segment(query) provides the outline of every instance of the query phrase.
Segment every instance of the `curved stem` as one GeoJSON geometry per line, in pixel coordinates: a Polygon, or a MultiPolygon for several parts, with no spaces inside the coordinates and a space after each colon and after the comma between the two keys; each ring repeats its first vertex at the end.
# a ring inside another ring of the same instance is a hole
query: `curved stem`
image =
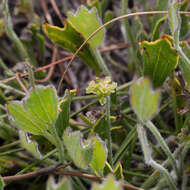
{"type": "MultiPolygon", "coordinates": [[[[140,186],[145,189],[150,189],[150,186],[152,186],[158,177],[160,173],[160,172],[161,171],[158,170],[154,171],[152,175],[140,186]]],[[[176,149],[174,153],[173,152],[174,157],[176,157],[184,146],[184,143],[182,144],[176,149]]],[[[171,164],[170,161],[170,159],[168,159],[162,163],[162,166],[166,168],[171,164]]]]}
{"type": "Polygon", "coordinates": [[[184,169],[184,161],[187,154],[190,148],[190,142],[188,142],[185,146],[181,154],[180,161],[180,169],[181,175],[183,173],[184,169]]]}
{"type": "Polygon", "coordinates": [[[111,129],[110,114],[110,97],[109,95],[106,99],[106,122],[107,124],[106,129],[108,144],[107,142],[108,146],[108,157],[111,167],[113,167],[113,163],[112,152],[112,142],[111,133],[111,129]]]}
{"type": "Polygon", "coordinates": [[[138,136],[141,144],[145,159],[145,162],[149,165],[151,165],[154,169],[158,170],[163,174],[167,181],[169,186],[170,186],[171,190],[177,190],[177,188],[175,184],[174,183],[172,178],[168,172],[163,166],[159,164],[155,161],[152,158],[151,153],[151,149],[149,144],[148,141],[145,129],[143,127],[141,124],[138,124],[137,127],[138,136]]]}
{"type": "Polygon", "coordinates": [[[167,181],[171,189],[172,190],[177,190],[177,188],[173,181],[173,180],[166,169],[161,165],[157,163],[153,160],[151,160],[150,165],[157,170],[158,170],[163,174],[167,181]]]}
{"type": "Polygon", "coordinates": [[[160,133],[151,121],[147,121],[145,124],[147,128],[151,131],[159,143],[161,147],[165,153],[171,161],[172,163],[177,176],[179,176],[179,171],[177,167],[176,161],[174,157],[169,149],[169,148],[163,138],[160,133]]]}

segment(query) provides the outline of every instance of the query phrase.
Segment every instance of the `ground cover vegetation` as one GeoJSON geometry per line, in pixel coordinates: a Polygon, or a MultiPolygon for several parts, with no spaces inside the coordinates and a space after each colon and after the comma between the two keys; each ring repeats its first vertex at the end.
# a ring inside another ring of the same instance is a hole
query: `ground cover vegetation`
{"type": "Polygon", "coordinates": [[[64,0],[60,1],[52,0],[19,0],[15,1],[7,0],[0,0],[0,7],[0,123],[0,190],[26,189],[31,190],[41,189],[52,190],[120,190],[124,189],[135,190],[190,190],[190,163],[189,159],[190,139],[190,66],[189,29],[189,0],[183,0],[94,0],[64,0]]]}

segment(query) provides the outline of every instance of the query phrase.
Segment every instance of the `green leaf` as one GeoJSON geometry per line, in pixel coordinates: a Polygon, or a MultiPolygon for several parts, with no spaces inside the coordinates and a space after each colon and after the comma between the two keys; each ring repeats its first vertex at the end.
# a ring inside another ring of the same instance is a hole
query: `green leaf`
{"type": "Polygon", "coordinates": [[[24,110],[22,102],[21,102],[14,101],[9,104],[8,105],[8,110],[11,117],[10,118],[13,122],[14,125],[24,130],[33,134],[39,135],[43,133],[46,129],[46,126],[45,126],[37,121],[33,118],[24,110]]]}
{"type": "MultiPolygon", "coordinates": [[[[155,11],[166,11],[168,8],[168,0],[157,0],[156,2],[156,6],[155,11]]],[[[164,16],[161,14],[155,14],[153,17],[153,19],[151,23],[152,27],[151,26],[152,30],[151,31],[153,31],[153,28],[154,30],[156,23],[157,25],[158,20],[159,20],[164,16]]]]}
{"type": "Polygon", "coordinates": [[[93,150],[93,155],[92,160],[90,164],[90,165],[95,171],[96,172],[101,175],[104,173],[102,173],[105,165],[105,163],[107,159],[107,150],[106,145],[98,136],[94,136],[96,137],[93,137],[93,143],[94,141],[93,150]]]}
{"type": "MultiPolygon", "coordinates": [[[[80,31],[86,40],[96,29],[98,29],[101,25],[97,12],[96,8],[92,8],[89,12],[88,9],[83,6],[81,6],[78,10],[76,14],[76,15],[69,14],[68,16],[70,21],[78,31],[80,31]]],[[[96,48],[99,46],[100,46],[104,39],[104,30],[101,30],[93,37],[89,40],[89,43],[92,48],[96,48]]]]}
{"type": "MultiPolygon", "coordinates": [[[[179,66],[183,74],[184,79],[186,83],[186,89],[190,90],[190,67],[184,60],[180,58],[179,61],[179,66]]],[[[190,59],[190,48],[187,42],[183,42],[182,44],[181,42],[181,46],[183,50],[189,59],[190,59]]]]}
{"type": "MultiPolygon", "coordinates": [[[[105,13],[104,18],[104,23],[105,23],[113,19],[114,18],[113,11],[109,10],[108,9],[105,13]]],[[[112,27],[114,25],[112,24],[108,24],[110,25],[106,26],[106,29],[108,29],[112,27]]]]}
{"type": "Polygon", "coordinates": [[[156,23],[153,30],[152,34],[151,41],[155,41],[155,40],[159,39],[160,35],[160,27],[163,22],[169,17],[166,16],[164,16],[160,18],[156,23]]]}
{"type": "MultiPolygon", "coordinates": [[[[50,24],[45,24],[44,27],[44,31],[47,36],[56,44],[64,48],[65,49],[75,53],[77,50],[82,44],[90,35],[93,32],[101,25],[97,16],[96,9],[91,9],[91,11],[89,11],[83,6],[81,6],[77,12],[76,15],[69,14],[68,19],[65,19],[65,24],[64,28],[48,25],[50,24]]],[[[98,76],[100,72],[99,60],[98,56],[96,54],[96,48],[103,42],[104,36],[104,32],[102,29],[100,32],[96,34],[93,38],[86,43],[82,49],[78,54],[78,57],[82,59],[84,63],[90,67],[95,71],[98,76]]]]}
{"type": "MultiPolygon", "coordinates": [[[[189,31],[189,17],[187,15],[183,14],[181,14],[181,25],[180,34],[180,38],[183,38],[184,39],[187,35],[189,31]]],[[[189,2],[189,0],[184,0],[181,4],[180,11],[184,11],[187,10],[189,2]]]]}
{"type": "Polygon", "coordinates": [[[69,128],[67,129],[66,129],[63,137],[65,145],[69,155],[77,167],[84,169],[86,169],[90,163],[92,159],[93,147],[92,140],[85,141],[83,140],[83,136],[79,131],[75,132],[70,132],[70,128],[69,128]]]}
{"type": "Polygon", "coordinates": [[[70,181],[66,178],[63,178],[60,182],[56,184],[54,179],[53,176],[50,176],[47,182],[46,189],[47,190],[72,190],[70,181]]]}
{"type": "Polygon", "coordinates": [[[100,185],[101,184],[94,184],[92,190],[122,190],[122,186],[121,183],[116,182],[118,181],[115,181],[113,176],[111,175],[110,175],[105,179],[104,183],[100,185]]]}
{"type": "MultiPolygon", "coordinates": [[[[81,33],[74,28],[70,21],[66,20],[65,21],[65,26],[63,29],[58,27],[47,24],[44,25],[44,31],[46,35],[50,38],[52,42],[61,47],[74,53],[75,53],[85,40],[81,33]]],[[[93,69],[96,73],[98,75],[100,71],[99,65],[95,55],[94,55],[93,51],[90,46],[89,43],[86,43],[82,49],[78,54],[78,57],[82,59],[84,63],[93,69]]]]}
{"type": "Polygon", "coordinates": [[[36,158],[39,159],[41,159],[42,155],[40,153],[38,149],[38,144],[34,141],[31,140],[28,136],[26,132],[20,130],[19,133],[19,135],[22,146],[36,158]]]}
{"type": "Polygon", "coordinates": [[[127,150],[128,147],[136,135],[137,134],[135,125],[134,128],[130,130],[130,131],[126,136],[122,143],[115,154],[113,159],[115,164],[116,163],[118,162],[118,160],[122,160],[122,158],[125,154],[127,150]]]}
{"type": "Polygon", "coordinates": [[[102,0],[87,0],[87,4],[88,8],[91,8],[96,7],[97,11],[98,11],[98,15],[102,18],[102,14],[103,12],[101,2],[100,1],[102,0]]]}
{"type": "Polygon", "coordinates": [[[70,107],[72,99],[76,92],[76,90],[67,90],[66,89],[65,94],[62,100],[59,104],[60,110],[59,110],[60,112],[58,117],[56,121],[56,129],[58,133],[58,134],[61,138],[63,135],[64,130],[68,127],[69,123],[70,113],[70,107]]]}
{"type": "Polygon", "coordinates": [[[51,86],[44,87],[39,85],[34,88],[30,90],[28,96],[21,101],[13,101],[8,104],[8,109],[10,117],[12,120],[14,125],[28,132],[38,135],[44,135],[44,132],[53,124],[54,124],[58,116],[58,99],[56,95],[56,90],[51,86]]]}
{"type": "Polygon", "coordinates": [[[105,133],[107,125],[106,127],[106,124],[105,115],[101,115],[100,118],[99,117],[94,125],[93,125],[91,133],[97,133],[100,137],[101,139],[105,139],[106,137],[106,133],[105,133]]]}
{"type": "Polygon", "coordinates": [[[5,186],[5,184],[2,177],[0,175],[0,190],[3,190],[5,186]]]}
{"type": "Polygon", "coordinates": [[[141,42],[140,45],[142,48],[142,53],[144,57],[144,76],[148,76],[152,79],[154,88],[161,86],[164,82],[167,77],[168,77],[172,70],[174,70],[178,62],[178,60],[179,56],[178,56],[176,51],[175,50],[172,46],[172,40],[170,36],[165,35],[160,39],[153,42],[149,42],[145,41],[141,42]]]}
{"type": "Polygon", "coordinates": [[[134,111],[137,114],[138,118],[142,121],[150,120],[157,111],[159,103],[160,96],[160,92],[159,90],[153,91],[150,84],[150,80],[147,78],[142,78],[136,81],[135,81],[131,88],[131,104],[134,111]]]}
{"type": "Polygon", "coordinates": [[[173,38],[174,42],[174,46],[177,50],[179,46],[179,39],[180,33],[181,21],[179,11],[180,10],[179,1],[177,0],[170,0],[169,5],[168,16],[170,28],[172,35],[174,39],[173,38]]]}

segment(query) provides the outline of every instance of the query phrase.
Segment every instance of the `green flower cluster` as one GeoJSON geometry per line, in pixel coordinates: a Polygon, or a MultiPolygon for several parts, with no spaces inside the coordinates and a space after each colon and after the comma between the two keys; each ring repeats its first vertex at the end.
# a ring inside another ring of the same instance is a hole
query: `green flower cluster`
{"type": "Polygon", "coordinates": [[[112,93],[114,92],[117,86],[117,83],[116,82],[112,82],[111,77],[108,76],[103,79],[98,78],[97,77],[95,81],[91,81],[89,84],[87,90],[86,88],[86,92],[89,94],[90,93],[96,94],[98,99],[99,99],[100,104],[103,105],[106,103],[106,97],[107,97],[112,93]]]}

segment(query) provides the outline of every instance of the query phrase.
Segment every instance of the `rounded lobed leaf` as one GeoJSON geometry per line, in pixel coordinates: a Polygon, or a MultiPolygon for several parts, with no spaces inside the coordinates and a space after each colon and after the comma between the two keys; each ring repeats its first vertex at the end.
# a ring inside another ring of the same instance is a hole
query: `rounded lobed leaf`
{"type": "Polygon", "coordinates": [[[53,86],[49,86],[45,87],[39,85],[34,88],[30,90],[28,96],[21,101],[14,101],[10,102],[7,106],[9,114],[10,117],[13,122],[14,125],[28,132],[38,135],[43,135],[45,130],[49,130],[47,129],[53,124],[54,124],[58,116],[58,97],[57,97],[55,88],[53,86]]]}
{"type": "Polygon", "coordinates": [[[105,180],[103,183],[104,184],[94,184],[92,188],[92,190],[122,190],[123,188],[122,189],[122,184],[120,182],[116,181],[115,180],[113,175],[109,175],[105,180]]]}
{"type": "Polygon", "coordinates": [[[149,42],[145,41],[141,42],[140,45],[142,48],[142,53],[144,57],[144,75],[149,77],[151,78],[153,83],[153,87],[156,88],[162,85],[171,72],[172,71],[174,70],[177,65],[179,56],[178,55],[176,51],[172,46],[172,39],[170,36],[166,35],[161,38],[160,39],[153,42],[149,42]]]}
{"type": "MultiPolygon", "coordinates": [[[[70,21],[75,27],[78,31],[80,31],[85,38],[86,39],[97,29],[101,26],[101,23],[99,18],[97,14],[97,9],[95,8],[93,8],[90,10],[83,6],[82,5],[74,15],[70,14],[68,16],[70,21]]],[[[89,44],[94,48],[97,48],[103,42],[104,38],[104,30],[101,30],[93,37],[89,40],[89,44]]]]}
{"type": "Polygon", "coordinates": [[[83,136],[81,132],[80,131],[72,132],[71,133],[70,128],[67,128],[65,131],[63,138],[64,142],[65,145],[69,155],[77,167],[84,169],[86,169],[91,161],[92,160],[93,146],[92,142],[91,140],[85,141],[83,141],[83,136]]]}
{"type": "Polygon", "coordinates": [[[150,80],[147,78],[142,78],[136,81],[135,81],[131,88],[131,104],[134,111],[137,115],[138,117],[141,121],[145,121],[151,119],[158,109],[160,96],[160,92],[159,90],[153,91],[151,87],[150,80]]]}

